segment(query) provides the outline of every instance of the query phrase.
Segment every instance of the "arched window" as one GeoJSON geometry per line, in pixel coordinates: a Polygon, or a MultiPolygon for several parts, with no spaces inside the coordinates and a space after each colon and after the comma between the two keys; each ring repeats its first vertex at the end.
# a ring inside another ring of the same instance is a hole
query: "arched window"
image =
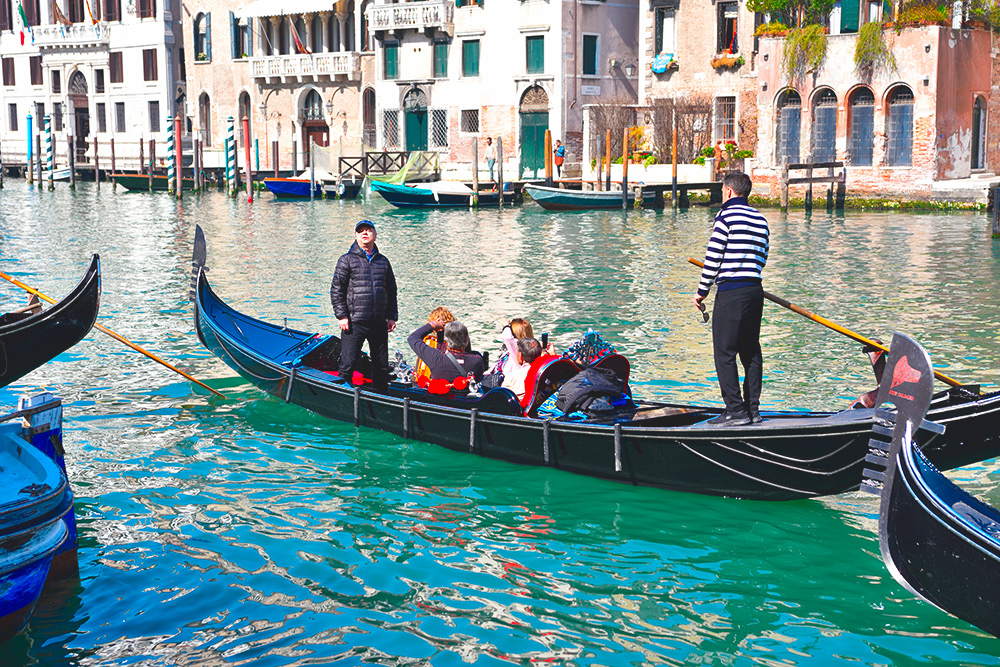
{"type": "Polygon", "coordinates": [[[914,111],[913,107],[914,99],[912,91],[907,86],[898,86],[892,90],[889,96],[886,123],[887,146],[886,159],[887,166],[912,166],[912,156],[914,111]]]}
{"type": "Polygon", "coordinates": [[[863,87],[858,89],[852,94],[850,104],[849,134],[850,138],[850,151],[849,158],[851,166],[871,166],[873,159],[874,131],[874,115],[875,97],[870,89],[863,87]]]}
{"type": "Polygon", "coordinates": [[[343,50],[351,51],[356,50],[354,29],[356,17],[355,16],[355,7],[354,2],[350,2],[348,6],[348,15],[345,28],[346,36],[346,48],[343,50]]]}
{"type": "Polygon", "coordinates": [[[981,169],[985,169],[986,145],[986,121],[987,115],[986,106],[984,100],[981,96],[977,96],[974,102],[972,120],[972,147],[971,168],[975,170],[981,169]]]}
{"type": "Polygon", "coordinates": [[[290,23],[288,17],[282,17],[277,27],[278,33],[278,43],[280,55],[288,55],[290,52],[289,47],[290,39],[289,35],[290,29],[290,23]]]}
{"type": "Polygon", "coordinates": [[[376,144],[376,129],[375,102],[376,104],[375,92],[373,88],[368,88],[364,91],[363,98],[363,142],[366,147],[374,148],[376,144]]]}
{"type": "Polygon", "coordinates": [[[786,90],[778,99],[777,149],[777,164],[786,164],[799,162],[800,156],[801,99],[795,90],[786,90]]]}
{"type": "Polygon", "coordinates": [[[208,93],[202,93],[199,98],[198,107],[198,122],[201,137],[204,147],[212,147],[211,110],[210,99],[208,93]]]}
{"type": "Polygon", "coordinates": [[[211,17],[210,13],[200,13],[195,18],[193,25],[194,45],[196,61],[209,61],[212,59],[211,48],[211,17]]]}
{"type": "Polygon", "coordinates": [[[310,47],[313,53],[320,53],[324,51],[322,46],[323,36],[322,22],[321,17],[317,16],[311,20],[310,33],[311,43],[310,47]]]}
{"type": "Polygon", "coordinates": [[[319,92],[314,89],[309,92],[305,99],[302,112],[304,121],[315,120],[321,121],[325,120],[323,113],[323,101],[319,92]]]}
{"type": "Polygon", "coordinates": [[[814,96],[812,114],[812,161],[817,162],[831,162],[836,161],[837,98],[833,90],[827,88],[820,91],[814,96]]]}

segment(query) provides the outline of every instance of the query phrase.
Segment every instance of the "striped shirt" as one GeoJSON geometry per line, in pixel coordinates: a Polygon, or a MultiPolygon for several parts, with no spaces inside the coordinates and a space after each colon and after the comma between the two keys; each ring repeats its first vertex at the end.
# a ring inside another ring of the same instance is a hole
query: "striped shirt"
{"type": "Polygon", "coordinates": [[[713,282],[717,284],[719,291],[761,283],[761,274],[767,260],[769,245],[769,230],[767,221],[756,209],[748,205],[747,199],[743,197],[733,197],[723,204],[715,219],[714,229],[709,241],[698,291],[699,296],[706,297],[713,282]]]}

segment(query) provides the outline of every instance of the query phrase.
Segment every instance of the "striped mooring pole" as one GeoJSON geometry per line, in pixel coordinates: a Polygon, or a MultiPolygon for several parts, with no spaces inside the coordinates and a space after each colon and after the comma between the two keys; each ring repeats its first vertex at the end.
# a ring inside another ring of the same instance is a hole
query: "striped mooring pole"
{"type": "Polygon", "coordinates": [[[51,118],[49,114],[44,115],[45,141],[46,161],[48,172],[48,190],[54,190],[53,166],[54,160],[52,131],[51,124],[51,118]]]}
{"type": "Polygon", "coordinates": [[[173,117],[169,114],[166,118],[166,125],[170,130],[167,134],[167,166],[168,164],[167,186],[168,194],[175,195],[175,171],[174,148],[173,117]]]}
{"type": "Polygon", "coordinates": [[[228,120],[226,165],[227,163],[227,194],[234,197],[237,196],[235,181],[235,173],[238,168],[236,161],[237,148],[235,140],[235,122],[233,116],[229,116],[228,120]]]}
{"type": "Polygon", "coordinates": [[[27,170],[26,174],[27,184],[32,185],[33,169],[33,118],[31,113],[29,112],[26,119],[27,125],[27,170]]]}

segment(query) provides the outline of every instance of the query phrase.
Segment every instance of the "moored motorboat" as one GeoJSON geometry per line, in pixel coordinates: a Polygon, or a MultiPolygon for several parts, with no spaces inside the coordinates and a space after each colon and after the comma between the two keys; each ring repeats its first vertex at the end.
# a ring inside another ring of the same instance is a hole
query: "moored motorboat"
{"type": "MultiPolygon", "coordinates": [[[[394,382],[386,394],[349,386],[326,371],[336,368],[338,339],[290,329],[250,317],[225,304],[210,287],[205,272],[196,267],[195,312],[196,331],[204,345],[243,377],[275,397],[307,408],[320,415],[435,443],[452,449],[527,464],[547,466],[627,483],[715,495],[766,500],[789,500],[844,492],[860,485],[874,410],[857,409],[834,413],[768,412],[762,424],[723,428],[709,426],[705,421],[719,413],[718,408],[637,401],[638,408],[614,418],[578,422],[532,417],[547,394],[539,390],[526,416],[510,391],[496,388],[481,396],[460,394],[436,395],[407,382],[394,382]]],[[[1000,393],[983,396],[961,388],[938,394],[932,411],[939,420],[950,422],[948,438],[938,436],[924,444],[926,453],[941,467],[950,468],[1000,455],[1000,393]]],[[[537,388],[560,383],[574,373],[570,364],[558,359],[539,370],[537,388]]]]}
{"type": "MultiPolygon", "coordinates": [[[[165,192],[169,190],[168,176],[164,175],[159,175],[116,173],[111,176],[115,182],[130,191],[142,192],[146,191],[165,192]]],[[[194,178],[185,178],[182,178],[182,190],[187,191],[194,191],[194,178]]]]}
{"type": "Polygon", "coordinates": [[[0,642],[18,634],[27,623],[48,578],[62,576],[74,566],[77,541],[72,492],[67,479],[62,454],[61,402],[51,394],[45,393],[21,401],[16,412],[4,417],[0,429],[0,642]]]}
{"type": "MultiPolygon", "coordinates": [[[[266,188],[278,199],[298,199],[310,197],[310,179],[306,178],[264,178],[263,182],[266,188]]],[[[323,184],[320,180],[314,183],[313,192],[313,196],[317,197],[321,197],[323,193],[323,184]]]]}
{"type": "Polygon", "coordinates": [[[891,402],[896,408],[895,413],[879,412],[884,424],[876,426],[869,461],[874,468],[865,470],[866,479],[862,488],[880,494],[879,539],[881,554],[892,576],[910,592],[943,610],[1000,638],[1000,511],[961,489],[942,474],[921,451],[916,442],[918,430],[929,435],[952,428],[925,421],[932,395],[933,373],[928,354],[912,339],[896,334],[885,376],[891,381],[880,385],[876,406],[891,402]]]}
{"type": "Polygon", "coordinates": [[[52,181],[69,181],[71,177],[71,171],[69,167],[65,167],[63,168],[55,169],[51,171],[45,169],[42,173],[42,182],[50,181],[50,176],[52,181]]]}
{"type": "Polygon", "coordinates": [[[72,292],[65,298],[51,307],[37,312],[33,310],[8,313],[0,316],[0,387],[8,385],[76,344],[86,336],[95,323],[99,309],[101,289],[99,256],[94,254],[84,277],[72,292]]]}
{"type": "MultiPolygon", "coordinates": [[[[480,190],[478,193],[463,183],[450,181],[441,181],[422,184],[418,186],[401,185],[372,180],[370,184],[371,190],[379,194],[392,205],[402,208],[449,208],[479,206],[497,206],[500,201],[500,193],[495,190],[480,190]]],[[[514,192],[508,189],[503,192],[503,200],[505,204],[513,204],[514,192]]]]}
{"type": "MultiPolygon", "coordinates": [[[[527,183],[524,187],[524,192],[544,209],[556,211],[568,211],[610,209],[622,209],[622,191],[593,191],[573,190],[550,187],[527,183]]],[[[647,208],[655,203],[655,193],[651,191],[642,191],[642,205],[647,208]]],[[[628,191],[627,196],[628,208],[634,207],[636,196],[634,192],[628,191]]]]}

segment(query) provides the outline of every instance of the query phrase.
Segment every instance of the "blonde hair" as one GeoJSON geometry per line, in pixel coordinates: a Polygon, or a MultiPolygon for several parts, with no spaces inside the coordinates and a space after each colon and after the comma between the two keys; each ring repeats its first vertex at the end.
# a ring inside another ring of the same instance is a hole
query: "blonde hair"
{"type": "Polygon", "coordinates": [[[454,321],[455,318],[448,308],[440,305],[431,312],[427,319],[428,323],[438,320],[445,323],[454,321]]]}
{"type": "Polygon", "coordinates": [[[515,318],[510,321],[510,325],[515,338],[520,339],[534,337],[533,330],[529,322],[522,318],[515,318]]]}

